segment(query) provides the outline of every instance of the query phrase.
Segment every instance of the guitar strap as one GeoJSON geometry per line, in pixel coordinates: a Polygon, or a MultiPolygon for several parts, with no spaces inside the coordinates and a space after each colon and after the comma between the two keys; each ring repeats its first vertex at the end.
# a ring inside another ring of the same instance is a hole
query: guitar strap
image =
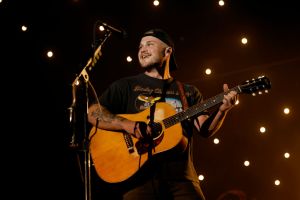
{"type": "Polygon", "coordinates": [[[160,97],[161,97],[159,101],[160,102],[165,102],[166,100],[165,101],[166,95],[166,93],[170,86],[173,81],[173,78],[168,79],[164,80],[163,88],[162,89],[162,93],[160,97]]]}
{"type": "MultiPolygon", "coordinates": [[[[183,86],[183,85],[180,81],[176,80],[176,83],[178,87],[181,100],[181,101],[183,105],[183,110],[185,110],[188,108],[188,104],[187,100],[183,86]]],[[[162,92],[161,97],[159,101],[161,102],[165,102],[166,93],[167,91],[174,79],[172,78],[165,80],[162,90],[162,92]]],[[[156,101],[150,108],[150,120],[149,125],[154,124],[154,114],[156,105],[156,101]]],[[[155,146],[153,143],[149,143],[148,152],[148,157],[152,157],[152,149],[156,147],[155,146]]]]}
{"type": "MultiPolygon", "coordinates": [[[[178,87],[181,100],[181,101],[183,105],[183,110],[185,110],[188,108],[188,104],[186,96],[184,90],[183,85],[180,81],[176,80],[177,85],[178,87]]],[[[164,83],[162,91],[161,98],[159,101],[161,101],[165,102],[166,92],[173,80],[172,78],[167,80],[164,83]]],[[[156,104],[156,102],[154,102],[154,103],[150,108],[150,121],[149,123],[151,127],[151,124],[154,125],[154,115],[156,104]]],[[[154,141],[150,142],[147,151],[148,149],[148,156],[149,158],[152,157],[152,149],[156,147],[155,146],[152,142],[154,141]]]]}
{"type": "MultiPolygon", "coordinates": [[[[171,84],[173,80],[173,78],[168,79],[164,80],[162,91],[162,93],[159,100],[157,102],[165,102],[166,94],[167,91],[171,84]]],[[[150,126],[154,126],[155,125],[154,120],[155,110],[156,108],[156,100],[150,108],[149,124],[150,126]]],[[[148,156],[149,158],[152,157],[152,150],[153,148],[155,152],[155,146],[153,142],[153,140],[149,140],[149,142],[147,142],[149,145],[147,151],[148,149],[148,156]]],[[[152,94],[155,96],[158,94],[152,94]]]]}
{"type": "MultiPolygon", "coordinates": [[[[184,111],[188,108],[188,104],[187,99],[185,93],[184,87],[182,83],[180,81],[176,80],[176,81],[178,87],[181,100],[181,101],[183,105],[183,109],[184,111]]],[[[187,132],[188,136],[187,141],[187,146],[189,146],[191,142],[191,135],[192,131],[191,129],[187,132]],[[190,131],[190,135],[189,133],[190,131]]],[[[187,147],[185,146],[186,142],[183,136],[183,139],[181,141],[184,146],[187,147]]],[[[192,150],[191,149],[190,147],[190,154],[192,150]]],[[[189,127],[185,127],[188,128],[189,130],[189,127]]]]}
{"type": "Polygon", "coordinates": [[[186,110],[188,108],[188,104],[184,90],[183,85],[180,81],[176,80],[177,85],[179,90],[180,97],[183,104],[183,110],[186,110]]]}

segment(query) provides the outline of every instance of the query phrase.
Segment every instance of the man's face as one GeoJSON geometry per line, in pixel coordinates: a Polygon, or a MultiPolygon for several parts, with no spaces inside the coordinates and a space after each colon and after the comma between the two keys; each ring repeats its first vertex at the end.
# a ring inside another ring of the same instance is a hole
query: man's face
{"type": "Polygon", "coordinates": [[[138,53],[138,57],[140,65],[144,68],[155,67],[161,67],[165,59],[165,54],[164,52],[167,46],[166,44],[157,38],[152,36],[146,36],[141,39],[138,53]]]}

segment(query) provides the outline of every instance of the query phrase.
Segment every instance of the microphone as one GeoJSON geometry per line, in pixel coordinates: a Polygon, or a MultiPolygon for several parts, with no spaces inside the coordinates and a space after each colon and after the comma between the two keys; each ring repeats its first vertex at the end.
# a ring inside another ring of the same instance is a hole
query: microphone
{"type": "Polygon", "coordinates": [[[122,35],[124,37],[122,38],[126,38],[127,37],[127,33],[124,29],[118,28],[117,28],[106,23],[101,21],[98,22],[107,29],[111,31],[115,32],[122,35]]]}

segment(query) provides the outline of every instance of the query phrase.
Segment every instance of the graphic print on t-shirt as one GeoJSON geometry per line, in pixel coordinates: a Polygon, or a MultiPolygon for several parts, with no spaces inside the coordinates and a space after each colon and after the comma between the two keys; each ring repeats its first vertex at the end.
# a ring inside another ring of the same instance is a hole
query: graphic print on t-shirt
{"type": "MultiPolygon", "coordinates": [[[[149,96],[146,94],[140,94],[137,98],[135,103],[136,107],[137,110],[142,111],[148,108],[156,102],[160,100],[160,97],[154,97],[150,95],[149,96]]],[[[184,109],[182,109],[182,105],[181,101],[175,98],[165,98],[165,102],[170,104],[174,109],[176,112],[180,112],[184,109]]]]}
{"type": "Polygon", "coordinates": [[[175,98],[166,98],[166,102],[173,106],[174,108],[177,113],[182,111],[183,109],[183,107],[181,101],[175,98]]]}

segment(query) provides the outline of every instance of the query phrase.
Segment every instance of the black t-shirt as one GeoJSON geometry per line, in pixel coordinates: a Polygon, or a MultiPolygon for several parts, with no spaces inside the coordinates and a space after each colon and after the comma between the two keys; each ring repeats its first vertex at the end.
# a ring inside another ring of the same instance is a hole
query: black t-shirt
{"type": "MultiPolygon", "coordinates": [[[[112,83],[110,87],[101,95],[100,100],[101,105],[106,107],[111,112],[115,114],[135,114],[143,111],[149,108],[152,104],[154,100],[162,101],[171,105],[176,113],[183,111],[183,105],[180,98],[178,87],[175,80],[164,81],[164,80],[153,78],[142,73],[137,75],[121,79],[112,83]],[[166,95],[162,95],[163,92],[166,95]],[[165,98],[159,98],[163,96],[165,98]]],[[[192,162],[191,143],[192,145],[191,138],[193,128],[191,128],[193,122],[187,122],[182,126],[185,130],[184,133],[189,139],[189,144],[185,151],[180,153],[176,150],[170,149],[172,150],[157,154],[152,157],[146,163],[132,179],[133,181],[139,179],[146,179],[154,176],[166,180],[190,180],[198,182],[198,178],[192,162]],[[188,130],[184,128],[189,127],[188,130]]],[[[184,89],[189,107],[202,101],[203,97],[197,88],[192,85],[184,84],[184,89]]]]}
{"type": "MultiPolygon", "coordinates": [[[[146,98],[154,98],[162,95],[163,90],[165,81],[163,80],[150,77],[142,73],[135,76],[127,77],[119,80],[113,83],[102,95],[100,99],[100,103],[107,108],[114,114],[129,114],[141,112],[150,106],[146,98]]],[[[169,87],[166,92],[165,102],[170,103],[178,113],[183,110],[178,88],[176,82],[172,81],[169,87]]],[[[202,96],[198,89],[192,85],[184,84],[184,88],[187,98],[189,106],[191,106],[202,101],[202,96]]]]}

